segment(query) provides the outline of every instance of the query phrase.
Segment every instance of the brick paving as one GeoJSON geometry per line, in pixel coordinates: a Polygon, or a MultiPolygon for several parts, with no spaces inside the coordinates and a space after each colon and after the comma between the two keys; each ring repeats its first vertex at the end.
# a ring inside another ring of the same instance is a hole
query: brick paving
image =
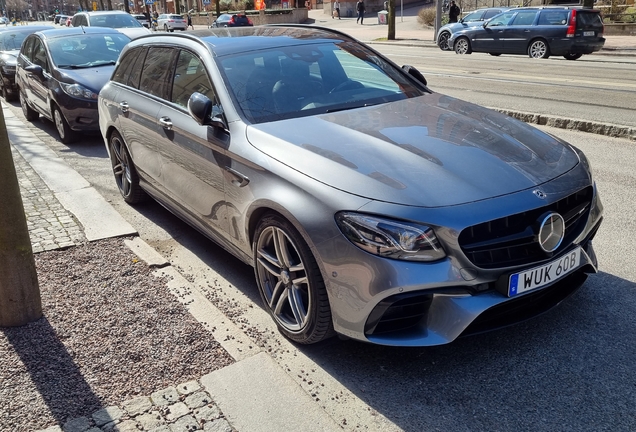
{"type": "Polygon", "coordinates": [[[91,418],[83,417],[68,420],[63,426],[53,426],[38,432],[137,432],[141,431],[164,432],[191,432],[195,431],[214,432],[235,432],[235,430],[224,417],[222,412],[198,381],[191,381],[180,385],[166,388],[155,392],[148,396],[139,396],[124,402],[119,406],[106,407],[92,414],[91,418]]]}

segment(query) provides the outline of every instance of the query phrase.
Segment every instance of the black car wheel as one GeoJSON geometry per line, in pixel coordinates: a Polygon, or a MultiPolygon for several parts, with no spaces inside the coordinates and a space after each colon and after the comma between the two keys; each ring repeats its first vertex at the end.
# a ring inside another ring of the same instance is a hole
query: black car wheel
{"type": "Polygon", "coordinates": [[[144,201],[147,196],[139,184],[139,178],[122,137],[118,132],[113,131],[109,139],[109,143],[111,164],[114,176],[119,190],[126,203],[131,204],[135,204],[144,201]]]}
{"type": "Polygon", "coordinates": [[[575,60],[579,59],[582,55],[581,53],[569,53],[563,56],[563,57],[568,60],[575,60]]]}
{"type": "Polygon", "coordinates": [[[550,55],[549,51],[549,47],[546,41],[542,39],[536,39],[531,42],[528,48],[528,53],[529,57],[534,58],[548,58],[550,55]]]}
{"type": "Polygon", "coordinates": [[[438,45],[441,50],[446,51],[450,51],[451,49],[448,45],[448,40],[450,36],[449,32],[443,31],[445,32],[440,33],[439,37],[438,38],[438,45]]]}
{"type": "Polygon", "coordinates": [[[27,100],[26,99],[22,91],[20,91],[19,96],[21,107],[24,115],[27,121],[34,121],[38,119],[39,117],[39,113],[28,106],[27,100]]]}
{"type": "Polygon", "coordinates": [[[255,234],[254,253],[256,282],[266,308],[277,324],[281,332],[290,339],[299,343],[308,344],[318,342],[329,337],[334,333],[330,308],[324,282],[317,264],[311,252],[302,237],[290,223],[277,214],[268,214],[260,220],[255,234]]]}
{"type": "Polygon", "coordinates": [[[502,54],[500,53],[488,53],[492,56],[499,56],[502,54]]]}
{"type": "Polygon", "coordinates": [[[169,32],[169,30],[167,24],[164,24],[164,30],[165,32],[169,32]]]}
{"type": "Polygon", "coordinates": [[[0,82],[2,86],[2,96],[5,100],[5,101],[9,102],[15,99],[15,95],[11,92],[9,92],[5,83],[4,82],[4,78],[0,73],[0,82]]]}
{"type": "Polygon", "coordinates": [[[76,133],[70,127],[68,123],[64,117],[60,109],[57,105],[53,105],[52,111],[54,123],[59,136],[62,143],[67,144],[72,143],[76,137],[76,133]]]}
{"type": "Polygon", "coordinates": [[[469,39],[465,37],[460,37],[455,41],[454,46],[454,50],[456,54],[471,54],[472,52],[469,39]]]}

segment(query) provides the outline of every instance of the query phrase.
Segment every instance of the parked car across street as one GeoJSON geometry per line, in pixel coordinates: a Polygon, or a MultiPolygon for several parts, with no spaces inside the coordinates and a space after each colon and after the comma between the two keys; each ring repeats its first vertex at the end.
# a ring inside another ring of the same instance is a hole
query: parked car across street
{"type": "Polygon", "coordinates": [[[467,27],[478,26],[482,25],[482,23],[503,12],[510,8],[497,7],[492,8],[485,8],[474,11],[467,14],[456,23],[448,23],[440,28],[437,34],[436,43],[443,51],[453,50],[448,44],[448,40],[452,33],[458,31],[467,27]]]}

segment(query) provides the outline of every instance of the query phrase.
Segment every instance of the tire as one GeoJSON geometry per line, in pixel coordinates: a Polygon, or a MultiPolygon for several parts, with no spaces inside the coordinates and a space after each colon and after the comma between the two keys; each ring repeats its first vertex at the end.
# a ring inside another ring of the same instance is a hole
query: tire
{"type": "Polygon", "coordinates": [[[472,52],[469,39],[465,37],[460,37],[455,41],[454,46],[454,50],[456,54],[471,54],[472,52]]]}
{"type": "Polygon", "coordinates": [[[60,138],[60,141],[65,144],[69,144],[75,141],[76,137],[76,132],[71,129],[62,113],[60,109],[57,105],[53,105],[52,110],[54,124],[60,138]]]}
{"type": "Polygon", "coordinates": [[[575,60],[579,59],[582,55],[581,53],[572,54],[574,53],[569,53],[563,56],[563,57],[568,60],[575,60]]]}
{"type": "Polygon", "coordinates": [[[21,90],[19,92],[19,97],[22,110],[25,117],[27,121],[32,121],[30,122],[37,120],[39,117],[39,113],[28,106],[28,103],[21,90]]]}
{"type": "Polygon", "coordinates": [[[334,334],[331,312],[324,282],[317,264],[310,250],[300,234],[288,221],[276,214],[267,214],[259,222],[254,239],[255,278],[265,307],[276,323],[279,329],[287,338],[302,344],[318,343],[334,334]]]}
{"type": "Polygon", "coordinates": [[[164,31],[167,32],[169,31],[167,24],[164,24],[164,31]]]}
{"type": "Polygon", "coordinates": [[[534,58],[542,58],[546,59],[550,56],[549,47],[546,41],[542,39],[536,39],[532,41],[528,47],[528,53],[529,57],[534,58]]]}
{"type": "Polygon", "coordinates": [[[15,99],[15,95],[7,90],[7,86],[4,83],[4,78],[1,74],[0,77],[0,82],[2,82],[2,96],[5,100],[7,102],[13,101],[15,99]]]}
{"type": "Polygon", "coordinates": [[[450,36],[449,32],[443,31],[445,32],[440,33],[439,37],[438,38],[438,45],[441,50],[446,51],[450,51],[451,49],[448,45],[448,40],[450,36]]]}
{"type": "Polygon", "coordinates": [[[136,204],[144,201],[147,196],[139,184],[139,178],[126,146],[120,134],[116,130],[110,135],[108,143],[110,151],[110,157],[112,170],[119,190],[125,202],[129,204],[136,204]]]}
{"type": "Polygon", "coordinates": [[[489,55],[493,56],[497,57],[495,56],[499,56],[502,54],[500,53],[489,53],[489,55]]]}

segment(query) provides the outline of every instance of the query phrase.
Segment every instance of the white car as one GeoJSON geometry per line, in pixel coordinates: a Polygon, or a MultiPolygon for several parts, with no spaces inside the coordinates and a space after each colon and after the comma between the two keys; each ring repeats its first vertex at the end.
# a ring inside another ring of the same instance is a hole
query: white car
{"type": "Polygon", "coordinates": [[[82,26],[86,27],[90,26],[114,28],[132,39],[152,33],[151,31],[143,26],[140,22],[128,13],[124,11],[88,11],[86,12],[79,12],[74,15],[71,21],[71,26],[76,27],[82,26]]]}
{"type": "Polygon", "coordinates": [[[162,14],[158,16],[157,22],[158,28],[163,30],[172,32],[176,29],[185,31],[187,28],[187,21],[182,15],[174,14],[162,14]]]}
{"type": "Polygon", "coordinates": [[[4,17],[0,17],[0,26],[1,24],[8,25],[10,24],[10,20],[6,17],[2,16],[4,17]]]}

